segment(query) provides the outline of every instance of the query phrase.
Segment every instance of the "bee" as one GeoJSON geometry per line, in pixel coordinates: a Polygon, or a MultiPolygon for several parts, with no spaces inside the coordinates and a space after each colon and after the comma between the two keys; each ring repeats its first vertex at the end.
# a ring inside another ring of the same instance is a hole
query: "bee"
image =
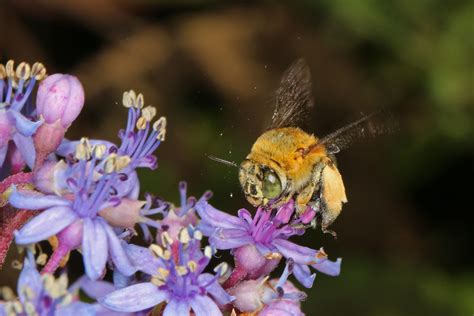
{"type": "MultiPolygon", "coordinates": [[[[334,154],[345,148],[356,138],[369,134],[373,135],[381,132],[370,120],[379,113],[368,115],[320,139],[298,127],[302,118],[307,117],[308,109],[313,107],[311,76],[309,68],[303,59],[299,59],[291,65],[282,77],[279,88],[276,92],[276,104],[270,127],[256,140],[247,156],[239,166],[239,180],[247,201],[254,206],[267,206],[271,209],[283,204],[293,198],[295,202],[296,214],[301,215],[310,205],[316,212],[316,218],[324,233],[336,234],[327,228],[334,222],[341,212],[343,204],[348,201],[344,184],[341,174],[338,168],[334,154]]],[[[210,158],[225,163],[222,159],[210,158]]]]}

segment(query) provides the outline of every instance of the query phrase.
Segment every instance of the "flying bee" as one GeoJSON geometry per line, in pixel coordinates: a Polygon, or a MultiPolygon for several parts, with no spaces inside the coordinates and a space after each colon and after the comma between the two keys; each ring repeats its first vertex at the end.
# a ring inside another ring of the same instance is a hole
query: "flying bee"
{"type": "MultiPolygon", "coordinates": [[[[337,167],[336,160],[334,154],[345,148],[355,139],[368,134],[374,135],[384,131],[371,120],[380,113],[368,115],[322,138],[317,137],[302,130],[298,126],[302,119],[307,116],[308,109],[313,106],[312,88],[310,71],[304,60],[300,59],[293,63],[284,74],[280,82],[280,86],[276,93],[276,106],[269,129],[257,138],[245,160],[239,166],[239,180],[247,201],[255,206],[267,206],[273,208],[294,199],[297,215],[302,214],[310,205],[317,213],[317,218],[323,232],[336,235],[327,228],[332,224],[341,212],[343,204],[348,202],[342,177],[337,167]]],[[[210,158],[225,163],[222,159],[210,158]]]]}

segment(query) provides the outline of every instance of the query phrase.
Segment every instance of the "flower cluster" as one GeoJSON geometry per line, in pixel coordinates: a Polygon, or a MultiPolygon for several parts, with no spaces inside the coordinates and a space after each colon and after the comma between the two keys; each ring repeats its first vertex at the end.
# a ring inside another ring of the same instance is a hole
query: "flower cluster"
{"type": "MultiPolygon", "coordinates": [[[[314,249],[299,245],[290,239],[304,234],[315,210],[297,216],[293,200],[279,207],[258,208],[254,213],[241,208],[235,216],[219,210],[210,204],[211,192],[206,192],[198,199],[187,196],[187,183],[179,183],[180,203],[176,205],[147,193],[142,194],[137,168],[157,168],[156,150],[165,139],[167,120],[163,117],[156,118],[156,108],[145,105],[144,96],[131,90],[123,94],[123,106],[129,111],[125,128],[119,131],[119,143],[96,139],[68,140],[65,136],[67,130],[80,113],[84,102],[84,92],[80,81],[75,76],[60,74],[47,75],[43,65],[21,63],[15,68],[12,60],[0,66],[0,186],[3,204],[0,213],[12,208],[22,212],[32,212],[29,220],[13,233],[15,244],[28,248],[18,283],[18,296],[5,287],[0,293],[0,315],[174,315],[217,316],[225,313],[233,315],[302,315],[301,302],[307,296],[288,279],[292,274],[303,287],[312,288],[317,271],[333,276],[339,275],[341,260],[331,261],[323,249],[314,249]],[[81,252],[85,274],[68,289],[66,273],[55,279],[54,272],[68,264],[70,251],[81,252]],[[49,257],[43,252],[35,259],[35,244],[49,242],[54,250],[49,257]],[[218,260],[222,251],[230,251],[234,258],[234,266],[218,260]],[[282,274],[275,278],[274,271],[283,262],[285,266],[282,274]],[[88,304],[80,300],[79,290],[89,297],[88,304]],[[45,258],[44,266],[39,273],[35,264],[45,258]],[[36,82],[40,82],[36,99],[32,98],[36,82]]],[[[0,265],[4,259],[0,251],[0,265]]]]}

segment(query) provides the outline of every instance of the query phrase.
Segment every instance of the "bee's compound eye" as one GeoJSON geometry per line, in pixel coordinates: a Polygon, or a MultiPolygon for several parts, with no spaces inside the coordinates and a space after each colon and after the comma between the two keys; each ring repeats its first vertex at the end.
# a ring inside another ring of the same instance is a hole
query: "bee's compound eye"
{"type": "Polygon", "coordinates": [[[263,188],[263,196],[269,199],[273,199],[279,197],[282,191],[282,187],[281,182],[277,174],[271,169],[264,171],[263,188]]]}

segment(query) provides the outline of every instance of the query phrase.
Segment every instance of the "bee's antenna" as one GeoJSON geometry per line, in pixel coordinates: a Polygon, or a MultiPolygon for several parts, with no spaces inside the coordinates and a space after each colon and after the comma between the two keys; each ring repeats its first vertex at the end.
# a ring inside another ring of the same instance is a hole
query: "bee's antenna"
{"type": "Polygon", "coordinates": [[[234,167],[239,168],[239,166],[234,162],[225,160],[211,155],[208,155],[208,158],[219,163],[225,164],[225,165],[234,167]]]}

